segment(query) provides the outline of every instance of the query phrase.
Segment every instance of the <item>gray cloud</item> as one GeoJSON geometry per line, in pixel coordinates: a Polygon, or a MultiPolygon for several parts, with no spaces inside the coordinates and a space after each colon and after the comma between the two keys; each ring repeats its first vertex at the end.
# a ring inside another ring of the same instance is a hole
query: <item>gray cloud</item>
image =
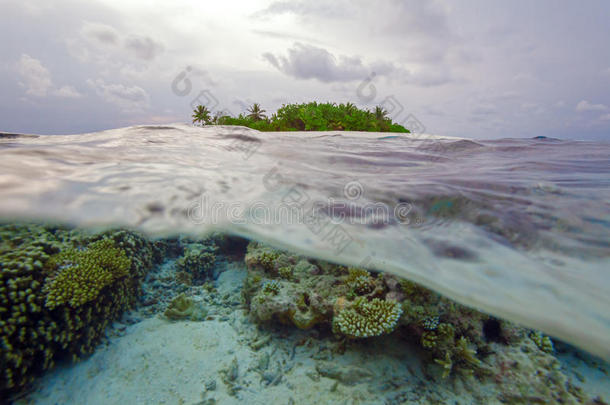
{"type": "Polygon", "coordinates": [[[152,60],[163,51],[163,46],[152,39],[148,37],[131,36],[125,39],[125,48],[133,52],[138,58],[149,61],[152,60]]]}
{"type": "Polygon", "coordinates": [[[288,50],[288,56],[276,56],[270,53],[263,54],[263,57],[276,68],[287,75],[300,79],[317,79],[323,82],[352,81],[364,78],[370,71],[359,58],[353,57],[341,56],[337,58],[325,49],[299,43],[295,43],[293,47],[288,50]]]}
{"type": "Polygon", "coordinates": [[[316,79],[326,83],[333,82],[347,82],[363,79],[373,72],[377,75],[389,77],[394,75],[407,73],[388,62],[378,61],[367,65],[358,56],[347,56],[341,55],[337,57],[325,49],[301,43],[295,43],[291,49],[289,47],[287,56],[277,56],[271,53],[264,53],[262,57],[282,73],[298,79],[316,79]]]}
{"type": "Polygon", "coordinates": [[[82,35],[89,38],[93,39],[102,44],[115,45],[119,45],[119,33],[115,28],[108,25],[97,23],[85,23],[82,29],[82,35]]]}
{"type": "Polygon", "coordinates": [[[116,59],[125,59],[125,56],[130,56],[143,61],[149,62],[156,58],[164,49],[163,45],[152,38],[140,35],[122,33],[114,27],[109,25],[95,22],[84,22],[81,31],[80,39],[72,39],[72,50],[84,60],[105,60],[108,56],[108,52],[112,52],[116,55],[116,59]]]}
{"type": "Polygon", "coordinates": [[[149,106],[149,95],[145,90],[138,86],[127,86],[120,84],[107,84],[101,79],[94,80],[90,79],[86,83],[95,90],[96,94],[107,102],[116,106],[128,112],[143,110],[149,106]]]}

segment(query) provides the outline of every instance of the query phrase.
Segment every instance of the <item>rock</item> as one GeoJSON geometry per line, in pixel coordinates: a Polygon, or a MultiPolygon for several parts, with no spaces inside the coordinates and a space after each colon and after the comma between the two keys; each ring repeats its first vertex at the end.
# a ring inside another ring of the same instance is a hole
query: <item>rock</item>
{"type": "Polygon", "coordinates": [[[334,379],[346,385],[353,385],[372,377],[373,375],[369,370],[355,366],[345,366],[326,361],[318,361],[316,365],[316,369],[320,375],[329,378],[334,379]]]}

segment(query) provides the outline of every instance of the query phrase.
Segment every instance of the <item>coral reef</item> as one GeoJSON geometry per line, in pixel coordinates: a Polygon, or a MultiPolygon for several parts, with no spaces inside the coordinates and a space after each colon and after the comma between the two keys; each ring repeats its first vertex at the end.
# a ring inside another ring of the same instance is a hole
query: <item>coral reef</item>
{"type": "Polygon", "coordinates": [[[280,322],[304,329],[314,327],[333,331],[340,341],[346,339],[356,346],[361,338],[373,339],[377,336],[392,333],[417,348],[426,366],[426,375],[433,379],[461,378],[466,385],[481,384],[502,385],[502,393],[498,399],[503,402],[514,403],[544,402],[545,397],[559,403],[584,403],[586,398],[558,368],[556,359],[551,355],[553,347],[549,338],[540,334],[458,304],[412,282],[387,274],[377,274],[369,270],[346,267],[319,261],[276,250],[256,242],[250,242],[245,259],[248,270],[243,292],[251,318],[260,323],[280,322]]]}
{"type": "Polygon", "coordinates": [[[74,359],[91,352],[103,336],[106,326],[120,315],[135,302],[140,281],[153,264],[153,245],[142,237],[130,231],[108,231],[94,235],[52,225],[14,224],[0,225],[0,350],[0,392],[5,393],[15,392],[31,381],[40,372],[53,366],[55,362],[63,358],[74,359]]]}
{"type": "Polygon", "coordinates": [[[51,257],[51,265],[58,269],[55,275],[48,278],[43,288],[47,296],[45,306],[51,309],[61,305],[67,304],[75,308],[95,299],[103,288],[128,275],[131,263],[124,251],[115,247],[113,240],[103,239],[92,243],[84,250],[80,250],[70,247],[51,257]]]}
{"type": "Polygon", "coordinates": [[[382,300],[375,298],[369,301],[362,297],[358,297],[350,306],[339,311],[334,317],[334,329],[339,331],[345,336],[353,338],[362,338],[382,335],[393,331],[402,312],[401,306],[395,301],[387,300],[382,300]]]}
{"type": "Polygon", "coordinates": [[[553,344],[551,340],[548,336],[543,335],[540,331],[533,331],[530,335],[530,337],[535,343],[538,348],[545,352],[550,353],[554,353],[554,348],[553,344]]]}
{"type": "MultiPolygon", "coordinates": [[[[216,261],[216,252],[218,248],[212,239],[208,238],[207,240],[198,242],[187,243],[184,249],[184,254],[176,262],[176,266],[179,271],[190,274],[191,278],[191,283],[194,285],[200,285],[208,278],[213,267],[216,261]]],[[[187,278],[183,274],[182,279],[187,278]]]]}
{"type": "Polygon", "coordinates": [[[280,283],[275,280],[271,280],[266,282],[262,285],[262,292],[265,294],[270,295],[275,295],[279,294],[281,287],[280,283]]]}

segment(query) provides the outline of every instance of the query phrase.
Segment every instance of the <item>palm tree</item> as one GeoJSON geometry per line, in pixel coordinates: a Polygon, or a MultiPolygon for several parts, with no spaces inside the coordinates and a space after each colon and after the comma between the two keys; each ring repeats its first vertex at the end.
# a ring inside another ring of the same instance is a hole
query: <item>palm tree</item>
{"type": "Polygon", "coordinates": [[[193,122],[194,123],[198,123],[202,125],[209,124],[210,124],[211,120],[210,112],[207,107],[206,107],[202,105],[198,105],[193,111],[193,116],[192,114],[193,122]]]}
{"type": "Polygon", "coordinates": [[[250,118],[255,121],[259,121],[267,118],[265,114],[264,115],[265,110],[261,109],[259,103],[255,103],[246,111],[250,113],[246,117],[250,118]]]}
{"type": "Polygon", "coordinates": [[[387,114],[388,116],[388,112],[380,106],[376,106],[378,107],[375,107],[374,114],[375,118],[379,121],[384,121],[388,119],[387,114]]]}
{"type": "Polygon", "coordinates": [[[355,105],[353,103],[349,102],[347,102],[344,107],[347,114],[351,114],[353,112],[357,109],[355,105]]]}

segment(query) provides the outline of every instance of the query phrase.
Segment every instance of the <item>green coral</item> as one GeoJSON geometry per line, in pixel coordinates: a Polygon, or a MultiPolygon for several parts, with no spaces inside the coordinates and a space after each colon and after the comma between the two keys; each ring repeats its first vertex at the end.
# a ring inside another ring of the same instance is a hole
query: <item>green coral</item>
{"type": "Polygon", "coordinates": [[[41,372],[53,366],[56,360],[63,358],[76,358],[92,352],[103,336],[106,326],[120,315],[135,302],[140,281],[152,264],[154,255],[152,245],[139,235],[126,231],[108,231],[94,235],[60,226],[25,224],[0,224],[0,347],[0,395],[4,397],[19,390],[41,372]],[[97,273],[106,273],[100,277],[76,276],[79,272],[88,270],[97,273]],[[92,285],[83,285],[92,281],[92,285]]]}
{"type": "Polygon", "coordinates": [[[443,373],[442,374],[442,378],[447,378],[450,374],[453,368],[453,362],[451,358],[450,352],[446,352],[444,359],[435,359],[434,362],[442,366],[443,373]]]}
{"type": "Polygon", "coordinates": [[[103,288],[128,275],[131,263],[122,249],[116,248],[114,242],[108,239],[104,239],[91,243],[84,251],[73,248],[67,248],[50,259],[59,269],[56,274],[48,279],[43,289],[46,294],[46,307],[53,309],[66,303],[72,307],[77,307],[95,299],[103,288]]]}
{"type": "Polygon", "coordinates": [[[476,350],[470,347],[468,339],[464,337],[460,337],[460,339],[456,343],[454,352],[459,360],[470,366],[477,367],[481,365],[481,361],[476,357],[476,350]]]}
{"type": "Polygon", "coordinates": [[[363,338],[382,335],[393,331],[402,312],[401,306],[395,301],[383,300],[376,298],[369,301],[361,296],[354,301],[353,305],[340,311],[335,317],[333,321],[336,329],[344,335],[353,338],[363,338]]]}
{"type": "MultiPolygon", "coordinates": [[[[281,268],[291,268],[295,265],[288,256],[282,252],[256,242],[251,242],[247,248],[247,253],[245,259],[246,264],[250,267],[259,269],[268,274],[275,276],[280,275],[279,272],[281,268]]],[[[287,274],[287,269],[283,269],[284,273],[287,274]]]]}
{"type": "Polygon", "coordinates": [[[265,282],[262,287],[262,292],[267,295],[275,295],[279,294],[281,287],[280,283],[278,281],[274,280],[270,280],[270,281],[265,282]]]}
{"type": "Polygon", "coordinates": [[[164,313],[165,317],[171,320],[181,320],[188,319],[194,321],[199,321],[204,320],[207,315],[207,311],[201,302],[194,301],[192,297],[188,297],[183,293],[174,298],[170,303],[164,313]]]}
{"type": "Polygon", "coordinates": [[[264,269],[268,271],[272,271],[274,268],[274,264],[277,259],[280,255],[276,253],[264,252],[259,256],[259,261],[261,265],[264,269]]]}
{"type": "Polygon", "coordinates": [[[191,281],[195,284],[201,284],[209,275],[216,261],[216,252],[217,248],[213,241],[207,241],[210,243],[192,243],[187,245],[184,250],[184,255],[176,261],[176,266],[178,270],[191,274],[191,281]]]}
{"type": "Polygon", "coordinates": [[[293,274],[292,269],[291,267],[287,266],[283,266],[278,269],[278,273],[281,278],[288,280],[292,279],[293,274]]]}
{"type": "Polygon", "coordinates": [[[547,353],[554,353],[554,347],[551,339],[547,336],[538,331],[533,331],[530,335],[530,337],[534,342],[539,349],[547,353]]]}
{"type": "MultiPolygon", "coordinates": [[[[374,291],[376,287],[376,280],[372,277],[370,272],[364,269],[349,267],[348,270],[348,274],[345,279],[346,285],[350,288],[349,295],[352,299],[360,295],[366,295],[374,291]]],[[[378,278],[379,282],[382,282],[382,278],[378,278]]]]}

